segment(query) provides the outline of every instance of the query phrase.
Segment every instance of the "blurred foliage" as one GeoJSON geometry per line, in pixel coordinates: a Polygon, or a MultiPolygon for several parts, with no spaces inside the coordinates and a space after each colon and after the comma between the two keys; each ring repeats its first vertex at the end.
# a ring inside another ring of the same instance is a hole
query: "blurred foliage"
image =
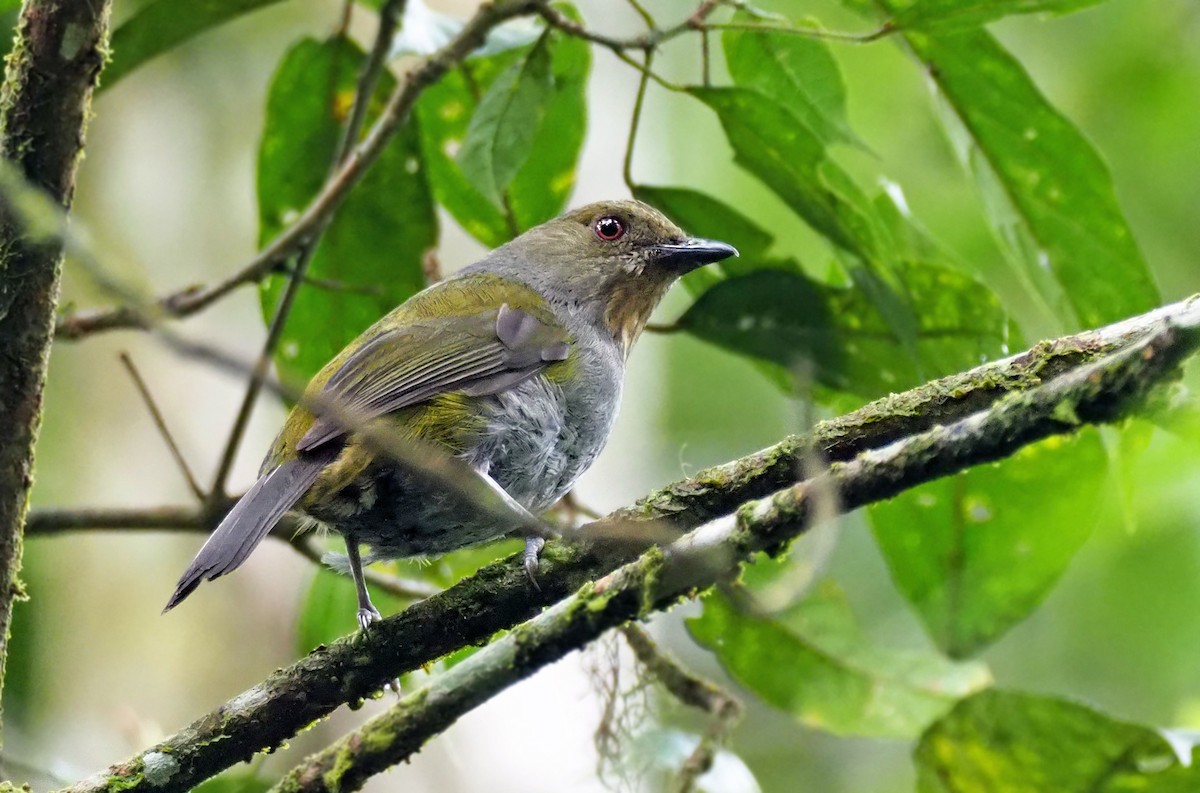
{"type": "MultiPolygon", "coordinates": [[[[115,55],[104,71],[101,90],[109,88],[151,59],[168,51],[194,37],[252,11],[277,3],[282,0],[205,0],[189,3],[187,13],[180,13],[178,5],[168,0],[155,0],[144,5],[114,30],[111,37],[111,47],[115,55]]],[[[6,6],[15,7],[20,4],[14,0],[6,0],[0,7],[1,12],[6,6]]]]}
{"type": "Polygon", "coordinates": [[[1085,705],[1054,698],[992,690],[964,700],[945,718],[923,736],[915,752],[918,769],[918,793],[971,793],[978,790],[999,793],[1108,793],[1137,790],[1146,793],[1182,793],[1200,788],[1200,768],[1193,764],[1191,747],[1185,744],[1186,756],[1181,760],[1171,743],[1155,731],[1111,719],[1085,705]]]}
{"type": "MultiPolygon", "coordinates": [[[[1197,76],[1195,5],[1108,0],[779,0],[766,9],[718,9],[707,69],[681,47],[653,64],[686,76],[651,86],[646,114],[657,101],[702,122],[672,134],[651,186],[633,168],[631,190],[695,234],[736,244],[742,257],[689,275],[683,281],[692,299],[667,326],[662,448],[684,445],[704,464],[747,451],[803,396],[825,414],[1011,353],[1041,333],[1095,326],[1136,314],[1197,286],[1190,218],[1199,197],[1194,179],[1197,76]],[[870,44],[811,34],[826,28],[884,33],[870,44]],[[934,100],[919,102],[926,81],[934,100]]],[[[1195,790],[1200,782],[1160,734],[1060,698],[1099,691],[1139,719],[1200,723],[1193,623],[1200,539],[1171,504],[1194,503],[1194,448],[1143,426],[1044,442],[1002,462],[930,484],[864,511],[875,545],[856,535],[821,586],[768,613],[756,599],[768,582],[751,570],[737,599],[713,593],[687,627],[754,703],[735,749],[769,790],[802,776],[821,791],[906,790],[863,761],[888,751],[862,737],[910,740],[920,792],[1195,790]],[[992,672],[1003,681],[1057,692],[1041,696],[988,688],[992,672]],[[1136,536],[1110,530],[1137,524],[1136,536]]],[[[571,200],[585,146],[595,46],[557,31],[536,30],[471,57],[422,93],[413,113],[322,236],[277,351],[281,375],[302,383],[382,314],[423,287],[425,258],[443,239],[439,209],[475,240],[492,247],[562,211],[571,200]]],[[[256,172],[260,245],[293,223],[326,182],[353,101],[364,49],[343,34],[297,39],[279,61],[268,88],[256,172]]],[[[276,0],[207,0],[183,13],[165,0],[139,7],[117,27],[105,87],[186,41],[276,0]]],[[[352,629],[352,584],[321,570],[306,591],[297,623],[298,648],[304,652],[352,629]]],[[[456,554],[404,572],[444,586],[513,547],[506,545],[456,554]]],[[[11,657],[13,714],[32,712],[33,643],[11,657]]],[[[431,31],[404,30],[405,52],[454,33],[453,19],[426,12],[431,31]]],[[[595,30],[606,30],[610,4],[561,11],[595,30]]],[[[262,314],[272,317],[287,278],[280,272],[262,285],[262,314]]],[[[819,567],[798,552],[774,563],[770,578],[819,567]]],[[[253,777],[232,774],[206,783],[204,790],[257,790],[253,777]]],[[[396,80],[386,73],[367,113],[370,124],[396,80]]],[[[680,14],[677,2],[650,6],[664,23],[680,14]]],[[[15,624],[25,634],[36,611],[22,606],[15,624]]],[[[0,19],[11,25],[15,3],[0,3],[0,19]]],[[[375,594],[385,611],[404,605],[375,594]]]]}

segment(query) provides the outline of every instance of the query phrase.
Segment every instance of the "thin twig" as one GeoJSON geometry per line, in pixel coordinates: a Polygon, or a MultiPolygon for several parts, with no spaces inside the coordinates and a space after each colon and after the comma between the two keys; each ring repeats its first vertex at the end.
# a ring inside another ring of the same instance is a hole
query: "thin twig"
{"type": "Polygon", "coordinates": [[[488,32],[508,19],[540,12],[546,0],[499,0],[483,6],[446,45],[433,54],[417,59],[396,87],[377,120],[337,173],[291,224],[257,254],[226,279],[211,286],[193,286],[158,299],[149,312],[143,307],[126,306],[74,313],[60,318],[56,326],[57,339],[78,339],[100,332],[121,328],[147,328],[149,314],[164,318],[183,318],[201,311],[240,287],[258,283],[291,258],[338,207],[382,153],[394,132],[404,123],[420,93],[483,44],[488,32]]]}
{"type": "Polygon", "coordinates": [[[199,485],[166,423],[164,418],[146,384],[127,352],[121,351],[119,358],[131,377],[158,431],[168,448],[176,464],[183,476],[190,490],[199,501],[204,502],[207,496],[199,485]]]}
{"type": "Polygon", "coordinates": [[[674,697],[684,704],[708,713],[713,720],[680,769],[672,789],[677,793],[692,793],[700,776],[710,770],[716,754],[740,721],[743,709],[740,703],[733,695],[711,682],[686,669],[674,658],[659,647],[644,629],[632,623],[621,628],[622,634],[637,658],[651,676],[656,680],[674,697]]]}
{"type": "Polygon", "coordinates": [[[632,194],[635,190],[635,185],[632,174],[632,165],[635,142],[639,127],[654,54],[652,50],[647,50],[645,54],[644,63],[645,68],[641,75],[633,109],[623,165],[623,178],[627,187],[632,194]]]}
{"type": "MultiPolygon", "coordinates": [[[[228,479],[272,360],[308,269],[317,251],[322,236],[331,224],[333,216],[332,211],[315,224],[309,237],[301,244],[272,318],[264,341],[225,444],[210,492],[211,499],[218,500],[225,496],[228,479]]],[[[366,116],[406,0],[386,0],[380,12],[380,21],[372,50],[364,62],[357,82],[355,99],[334,156],[329,165],[328,181],[333,181],[352,153],[366,116]]]]}
{"type": "MultiPolygon", "coordinates": [[[[370,567],[365,567],[363,571],[368,583],[386,593],[402,599],[411,600],[420,600],[437,594],[443,590],[433,584],[413,579],[404,579],[382,573],[370,567]]],[[[311,535],[294,534],[286,540],[292,548],[319,567],[325,567],[323,551],[316,543],[311,535]]]]}

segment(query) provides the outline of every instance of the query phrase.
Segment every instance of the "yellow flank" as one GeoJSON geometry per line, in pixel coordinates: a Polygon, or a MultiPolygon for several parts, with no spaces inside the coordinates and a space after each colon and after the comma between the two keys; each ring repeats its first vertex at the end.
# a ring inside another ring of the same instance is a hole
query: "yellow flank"
{"type": "MultiPolygon", "coordinates": [[[[468,398],[458,392],[435,396],[427,402],[400,410],[380,420],[386,426],[391,426],[401,439],[417,439],[443,447],[452,453],[462,452],[470,443],[473,437],[483,432],[484,424],[478,414],[471,409],[468,398]]],[[[302,500],[302,506],[326,503],[337,493],[360,477],[377,455],[369,446],[352,437],[336,460],[324,470],[302,500]]]]}
{"type": "MultiPolygon", "coordinates": [[[[439,283],[419,293],[377,321],[316,374],[306,389],[306,394],[317,395],[349,357],[368,340],[390,329],[409,327],[420,322],[472,316],[497,309],[503,303],[531,314],[541,321],[553,325],[559,324],[543,298],[532,289],[494,275],[480,273],[439,283]]],[[[459,394],[446,394],[394,414],[396,424],[404,433],[459,451],[462,447],[462,438],[479,428],[472,425],[473,415],[467,406],[467,400],[459,394]]],[[[296,445],[316,420],[309,410],[297,404],[290,413],[270,453],[269,460],[273,466],[294,456],[296,445]]],[[[315,492],[326,482],[340,481],[344,487],[365,465],[368,452],[352,442],[312,490],[308,499],[319,499],[315,492]]],[[[574,356],[547,367],[546,376],[557,383],[569,378],[575,370],[574,356]]]]}

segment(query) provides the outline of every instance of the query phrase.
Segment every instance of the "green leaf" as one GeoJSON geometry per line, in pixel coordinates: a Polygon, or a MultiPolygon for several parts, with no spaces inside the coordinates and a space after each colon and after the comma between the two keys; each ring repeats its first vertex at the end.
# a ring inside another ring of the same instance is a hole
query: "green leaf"
{"type": "Polygon", "coordinates": [[[1007,317],[995,296],[981,284],[956,271],[932,264],[904,263],[897,271],[917,311],[916,346],[918,361],[911,361],[872,299],[860,287],[832,287],[806,277],[797,267],[761,270],[725,280],[705,292],[678,321],[681,329],[739,354],[773,362],[795,372],[802,362],[809,364],[815,381],[825,386],[871,398],[919,384],[932,377],[958,371],[1004,353],[1010,332],[1007,317]]]}
{"type": "Polygon", "coordinates": [[[716,112],[735,155],[736,162],[768,186],[798,215],[837,246],[857,256],[870,265],[886,261],[886,252],[881,248],[870,202],[843,170],[828,158],[825,144],[818,135],[777,101],[758,92],[742,88],[693,88],[688,90],[716,112]]]}
{"type": "Polygon", "coordinates": [[[1200,789],[1200,764],[1183,765],[1165,738],[1149,728],[1115,720],[1081,704],[1061,699],[989,689],[963,701],[924,734],[915,751],[919,793],[1147,793],[1183,793],[1200,789]]]}
{"type": "MultiPolygon", "coordinates": [[[[435,197],[467,232],[489,247],[498,246],[520,232],[561,214],[573,187],[586,124],[586,86],[591,54],[586,43],[577,39],[553,36],[542,45],[549,48],[554,87],[546,102],[530,148],[537,155],[527,157],[508,186],[507,196],[516,226],[512,228],[502,209],[480,191],[466,175],[454,157],[461,152],[482,91],[486,91],[527,52],[509,52],[497,56],[472,60],[427,89],[417,103],[416,112],[421,124],[421,145],[435,197]]],[[[575,17],[573,9],[563,5],[562,13],[575,17]]]]}
{"type": "MultiPolygon", "coordinates": [[[[534,153],[515,174],[509,187],[509,199],[520,230],[524,231],[562,213],[575,186],[577,167],[587,127],[587,82],[591,64],[590,48],[587,43],[577,38],[565,36],[552,36],[547,42],[552,63],[554,91],[546,100],[531,148],[534,153]]],[[[557,3],[556,8],[566,17],[579,21],[580,17],[571,5],[557,3]]]]}
{"type": "Polygon", "coordinates": [[[998,180],[1033,243],[1033,268],[1050,270],[1081,325],[1091,328],[1149,310],[1160,303],[1159,292],[1116,200],[1112,179],[1102,159],[1076,128],[1046,101],[1019,63],[992,37],[981,30],[937,37],[914,33],[907,38],[964,125],[971,140],[998,180]]]}
{"type": "MultiPolygon", "coordinates": [[[[304,655],[319,646],[328,644],[359,629],[357,621],[357,597],[352,579],[347,575],[342,575],[324,567],[319,567],[306,593],[297,621],[297,651],[304,655]]],[[[405,602],[373,587],[368,587],[372,601],[385,617],[403,608],[405,602]]]]}
{"type": "MultiPolygon", "coordinates": [[[[721,35],[727,66],[734,84],[739,87],[754,90],[782,104],[825,143],[857,141],[850,129],[846,114],[846,91],[840,69],[827,44],[817,38],[762,30],[728,29],[721,35]]],[[[746,11],[739,11],[732,20],[738,23],[755,23],[761,17],[746,11]]]]}
{"type": "Polygon", "coordinates": [[[263,793],[273,787],[273,782],[254,772],[234,769],[223,773],[205,781],[193,789],[193,793],[263,793]]]}
{"type": "Polygon", "coordinates": [[[255,10],[280,2],[280,0],[193,0],[183,7],[175,0],[155,0],[143,6],[113,32],[111,41],[112,59],[104,70],[100,90],[109,88],[128,74],[155,57],[200,34],[255,10]]]}
{"type": "Polygon", "coordinates": [[[917,612],[936,644],[953,658],[970,656],[1020,622],[1043,600],[1092,531],[1095,517],[1088,512],[1096,508],[1105,490],[1107,457],[1097,432],[1089,431],[1053,438],[1022,450],[1007,460],[925,485],[868,508],[873,531],[898,587],[917,612]]]}
{"type": "Polygon", "coordinates": [[[502,204],[503,192],[532,153],[537,130],[554,87],[547,37],[543,37],[526,56],[500,74],[482,98],[471,119],[458,161],[470,182],[487,198],[498,206],[502,204]]]}
{"type": "Polygon", "coordinates": [[[976,27],[1009,15],[1045,12],[1063,14],[1098,4],[1104,0],[899,0],[888,4],[897,10],[892,20],[895,26],[903,30],[923,29],[927,30],[976,27]]]}
{"type": "Polygon", "coordinates": [[[841,594],[826,587],[777,619],[739,612],[723,594],[715,593],[705,599],[703,616],[688,620],[688,629],[696,640],[714,652],[729,675],[773,706],[789,713],[804,725],[838,733],[878,737],[914,737],[931,721],[947,711],[956,700],[989,684],[991,676],[981,664],[956,664],[929,653],[902,652],[874,647],[862,636],[841,594]]]}
{"type": "MultiPolygon", "coordinates": [[[[423,287],[422,256],[438,242],[436,217],[418,146],[416,122],[411,121],[394,136],[375,165],[345,201],[322,240],[307,274],[327,285],[303,284],[280,342],[276,363],[282,376],[298,384],[306,381],[373,322],[423,287]]],[[[355,84],[363,53],[344,38],[321,42],[306,38],[287,52],[271,83],[267,104],[266,121],[260,145],[257,179],[261,243],[274,238],[311,200],[323,183],[339,137],[341,125],[353,99],[355,84]]],[[[284,287],[284,277],[272,277],[262,287],[263,314],[270,319],[284,287]]],[[[391,92],[395,82],[386,74],[378,91],[391,92]]]]}

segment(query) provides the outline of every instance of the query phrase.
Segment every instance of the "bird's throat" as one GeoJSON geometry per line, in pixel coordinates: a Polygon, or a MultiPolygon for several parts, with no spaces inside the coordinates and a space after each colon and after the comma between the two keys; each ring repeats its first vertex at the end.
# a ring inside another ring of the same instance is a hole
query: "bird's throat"
{"type": "Polygon", "coordinates": [[[606,327],[620,346],[623,356],[627,358],[634,343],[641,334],[653,311],[669,287],[671,283],[649,284],[643,279],[619,282],[607,297],[607,307],[604,317],[606,327]]]}

